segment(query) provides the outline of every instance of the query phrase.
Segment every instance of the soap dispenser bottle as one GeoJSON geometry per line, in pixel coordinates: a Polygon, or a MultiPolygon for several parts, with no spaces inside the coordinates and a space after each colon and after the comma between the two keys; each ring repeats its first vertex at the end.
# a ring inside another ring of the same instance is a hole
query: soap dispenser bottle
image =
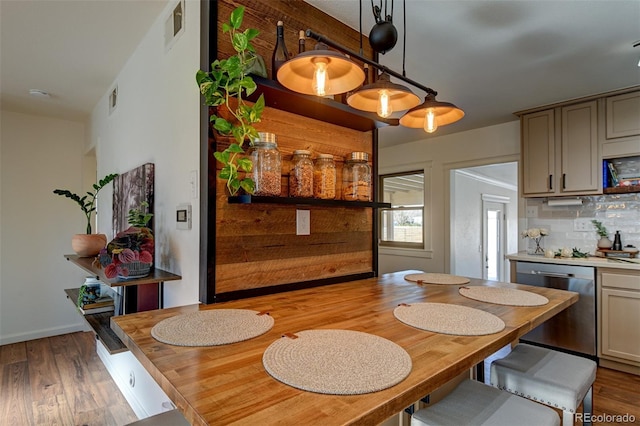
{"type": "Polygon", "coordinates": [[[621,251],[622,249],[622,245],[621,240],[620,231],[616,231],[614,238],[614,242],[612,248],[613,250],[617,251],[621,251]]]}

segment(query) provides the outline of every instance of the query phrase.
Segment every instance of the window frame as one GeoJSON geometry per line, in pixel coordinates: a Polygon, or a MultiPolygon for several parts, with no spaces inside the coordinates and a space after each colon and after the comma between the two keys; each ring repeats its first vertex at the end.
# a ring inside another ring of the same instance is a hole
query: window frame
{"type": "Polygon", "coordinates": [[[423,201],[421,207],[382,207],[378,209],[378,243],[380,248],[401,249],[419,250],[424,251],[426,247],[426,215],[425,202],[426,198],[427,168],[421,168],[408,171],[380,174],[378,177],[379,199],[384,201],[384,180],[388,178],[411,175],[422,174],[423,178],[423,201]],[[421,210],[422,222],[421,229],[422,231],[421,242],[415,242],[393,241],[383,240],[384,218],[386,212],[394,212],[408,210],[414,211],[421,210]]]}

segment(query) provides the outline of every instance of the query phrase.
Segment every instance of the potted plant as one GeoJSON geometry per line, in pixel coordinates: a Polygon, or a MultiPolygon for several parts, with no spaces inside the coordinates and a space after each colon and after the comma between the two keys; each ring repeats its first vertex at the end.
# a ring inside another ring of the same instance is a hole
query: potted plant
{"type": "Polygon", "coordinates": [[[231,136],[236,140],[225,149],[214,153],[216,160],[223,164],[219,177],[226,180],[226,186],[231,196],[236,195],[241,189],[250,194],[254,192],[254,181],[245,175],[253,169],[251,160],[243,156],[244,152],[243,146],[248,141],[250,146],[258,135],[252,124],[259,122],[265,105],[263,95],[251,106],[243,100],[257,90],[257,86],[249,72],[254,68],[259,58],[251,42],[260,32],[255,29],[240,30],[244,13],[244,7],[240,6],[231,13],[229,22],[222,25],[223,33],[228,33],[233,47],[237,53],[229,58],[212,62],[210,73],[199,69],[196,74],[196,81],[205,100],[206,105],[217,108],[210,118],[213,128],[222,135],[231,136]]]}
{"type": "Polygon", "coordinates": [[[74,235],[72,239],[72,248],[78,255],[84,257],[96,255],[106,244],[107,240],[105,234],[92,234],[91,217],[92,213],[96,210],[96,198],[100,190],[116,178],[119,174],[109,174],[95,184],[93,184],[93,192],[88,192],[82,197],[68,190],[56,189],[52,193],[70,198],[79,205],[87,220],[86,233],[74,235]]]}
{"type": "Polygon", "coordinates": [[[142,202],[140,208],[128,210],[128,222],[131,226],[124,231],[118,233],[114,239],[104,248],[100,252],[99,261],[107,278],[115,278],[130,279],[143,277],[148,275],[153,264],[153,256],[155,249],[153,232],[147,225],[154,214],[142,211],[148,208],[148,202],[142,202]]]}
{"type": "Polygon", "coordinates": [[[593,219],[592,223],[596,229],[596,234],[600,237],[597,243],[597,247],[601,249],[610,249],[613,244],[608,237],[608,232],[605,226],[600,221],[593,219]]]}

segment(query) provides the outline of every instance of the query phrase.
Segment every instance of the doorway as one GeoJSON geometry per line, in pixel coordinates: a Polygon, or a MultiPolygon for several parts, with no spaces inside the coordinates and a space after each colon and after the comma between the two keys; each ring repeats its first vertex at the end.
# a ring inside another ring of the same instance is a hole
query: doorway
{"type": "Polygon", "coordinates": [[[448,237],[449,249],[449,273],[473,278],[509,281],[509,265],[505,258],[507,254],[517,252],[518,242],[518,214],[517,161],[477,166],[464,164],[452,165],[448,172],[450,184],[449,204],[449,233],[448,237]]]}

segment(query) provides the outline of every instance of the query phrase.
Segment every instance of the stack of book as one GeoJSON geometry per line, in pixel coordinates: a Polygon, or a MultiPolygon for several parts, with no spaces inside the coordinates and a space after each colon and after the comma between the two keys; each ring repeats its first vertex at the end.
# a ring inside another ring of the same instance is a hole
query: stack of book
{"type": "Polygon", "coordinates": [[[90,301],[82,302],[78,304],[78,308],[83,315],[87,315],[99,313],[108,312],[114,311],[115,307],[114,300],[112,297],[106,296],[90,301]]]}

